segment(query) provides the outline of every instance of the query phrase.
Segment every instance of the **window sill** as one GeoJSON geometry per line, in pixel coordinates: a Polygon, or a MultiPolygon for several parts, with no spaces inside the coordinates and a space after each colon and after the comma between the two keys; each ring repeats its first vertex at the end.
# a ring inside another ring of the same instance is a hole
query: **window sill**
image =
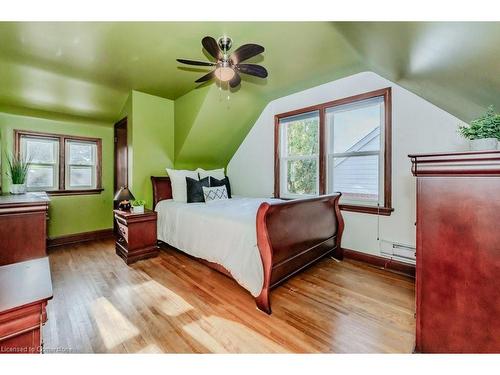
{"type": "Polygon", "coordinates": [[[347,204],[340,204],[340,209],[344,211],[372,214],[384,216],[390,216],[391,214],[394,210],[394,208],[386,207],[367,206],[347,204]]]}
{"type": "MultiPolygon", "coordinates": [[[[342,211],[347,211],[351,212],[364,213],[385,216],[390,216],[394,210],[394,208],[384,207],[369,206],[350,204],[340,204],[339,206],[342,211]]],[[[279,197],[273,197],[271,198],[284,200],[288,201],[289,200],[299,199],[301,198],[279,197]]]]}
{"type": "Polygon", "coordinates": [[[105,190],[101,188],[97,189],[92,189],[72,190],[62,190],[46,191],[46,193],[50,196],[60,196],[81,195],[91,195],[100,194],[100,193],[105,190]]]}

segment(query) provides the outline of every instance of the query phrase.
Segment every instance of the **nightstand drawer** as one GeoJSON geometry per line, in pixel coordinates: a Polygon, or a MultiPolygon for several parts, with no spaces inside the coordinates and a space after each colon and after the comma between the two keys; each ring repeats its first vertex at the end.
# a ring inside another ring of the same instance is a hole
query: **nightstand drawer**
{"type": "Polygon", "coordinates": [[[123,225],[127,226],[127,220],[124,218],[116,214],[115,213],[114,217],[117,222],[117,223],[121,223],[123,225]]]}
{"type": "Polygon", "coordinates": [[[128,237],[129,230],[127,225],[122,223],[121,221],[117,219],[117,226],[119,235],[128,243],[128,237]]]}

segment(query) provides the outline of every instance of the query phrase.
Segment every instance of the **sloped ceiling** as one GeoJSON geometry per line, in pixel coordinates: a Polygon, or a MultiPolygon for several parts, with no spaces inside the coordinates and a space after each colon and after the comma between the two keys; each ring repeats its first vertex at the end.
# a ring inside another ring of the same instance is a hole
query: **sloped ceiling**
{"type": "MultiPolygon", "coordinates": [[[[242,85],[233,91],[219,90],[216,84],[203,85],[175,100],[175,122],[176,126],[175,141],[175,167],[189,167],[199,165],[210,166],[225,166],[257,119],[267,103],[276,98],[345,76],[359,72],[365,68],[358,55],[331,23],[280,23],[278,24],[264,24],[256,29],[251,40],[261,42],[266,48],[264,56],[255,61],[265,66],[269,72],[269,76],[265,81],[244,76],[242,85]],[[277,55],[273,51],[281,51],[277,55]]],[[[190,75],[196,78],[200,73],[190,75]]]]}
{"type": "Polygon", "coordinates": [[[500,110],[500,22],[465,23],[461,22],[411,22],[407,23],[391,22],[386,23],[354,22],[335,23],[335,27],[341,32],[361,56],[369,69],[397,83],[463,120],[468,121],[481,114],[490,103],[500,110]]]}
{"type": "MultiPolygon", "coordinates": [[[[253,81],[251,85],[261,87],[263,92],[270,93],[282,87],[293,87],[296,82],[327,71],[334,71],[338,64],[353,63],[353,52],[346,53],[343,38],[330,23],[220,23],[205,22],[189,23],[165,22],[45,23],[13,23],[5,22],[0,24],[0,106],[23,107],[106,120],[115,121],[131,89],[170,99],[175,99],[196,88],[195,80],[209,70],[179,65],[175,58],[207,59],[202,49],[201,40],[206,34],[216,37],[226,34],[233,38],[235,47],[250,42],[256,42],[265,46],[268,52],[252,61],[266,65],[270,72],[270,80],[262,82],[253,81]]],[[[242,86],[248,88],[249,84],[244,82],[242,86]]]]}
{"type": "Polygon", "coordinates": [[[181,23],[170,22],[38,23],[0,23],[0,110],[48,114],[97,120],[109,124],[117,119],[131,89],[175,100],[175,149],[176,165],[187,165],[201,161],[214,165],[227,163],[266,104],[275,98],[364,70],[371,70],[405,87],[460,118],[467,121],[476,116],[490,103],[500,108],[500,23],[415,23],[319,22],[215,23],[211,22],[181,23]],[[258,42],[266,47],[265,53],[251,61],[264,65],[269,71],[268,79],[260,80],[244,77],[241,87],[230,93],[230,100],[213,82],[199,87],[193,82],[207,70],[178,65],[175,58],[207,59],[199,42],[205,34],[217,37],[224,34],[232,36],[235,47],[248,42],[258,42]]]}

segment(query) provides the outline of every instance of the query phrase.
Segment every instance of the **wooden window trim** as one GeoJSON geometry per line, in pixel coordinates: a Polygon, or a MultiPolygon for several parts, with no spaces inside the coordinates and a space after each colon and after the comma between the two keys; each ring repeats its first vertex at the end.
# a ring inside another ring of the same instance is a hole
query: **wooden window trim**
{"type": "Polygon", "coordinates": [[[326,109],[332,107],[353,103],[359,101],[380,97],[384,97],[384,114],[385,118],[384,137],[384,202],[382,207],[351,204],[341,204],[340,208],[345,211],[365,213],[379,215],[390,216],[394,210],[392,207],[392,92],[391,87],[385,88],[315,105],[302,108],[275,115],[274,122],[274,196],[280,199],[280,165],[279,130],[280,119],[305,113],[315,111],[319,111],[320,129],[320,159],[319,174],[320,194],[325,194],[326,190],[326,176],[327,172],[326,153],[326,109]]]}
{"type": "Polygon", "coordinates": [[[14,151],[17,156],[20,156],[21,148],[21,137],[26,136],[57,139],[59,143],[59,183],[58,190],[54,190],[46,191],[47,194],[60,196],[65,195],[84,195],[99,194],[104,190],[102,187],[102,139],[89,137],[67,135],[51,133],[40,132],[20,130],[14,130],[14,151]],[[97,150],[96,171],[96,188],[90,189],[65,189],[65,172],[66,162],[65,164],[66,144],[66,140],[75,141],[79,141],[92,142],[96,143],[97,150]]]}

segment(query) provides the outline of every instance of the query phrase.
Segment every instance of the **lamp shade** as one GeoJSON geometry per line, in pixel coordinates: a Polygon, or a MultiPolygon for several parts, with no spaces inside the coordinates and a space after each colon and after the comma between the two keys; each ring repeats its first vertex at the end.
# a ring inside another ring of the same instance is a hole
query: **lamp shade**
{"type": "Polygon", "coordinates": [[[119,191],[116,194],[114,198],[115,201],[120,201],[118,202],[125,201],[135,200],[135,198],[131,192],[127,187],[121,187],[119,191]]]}

